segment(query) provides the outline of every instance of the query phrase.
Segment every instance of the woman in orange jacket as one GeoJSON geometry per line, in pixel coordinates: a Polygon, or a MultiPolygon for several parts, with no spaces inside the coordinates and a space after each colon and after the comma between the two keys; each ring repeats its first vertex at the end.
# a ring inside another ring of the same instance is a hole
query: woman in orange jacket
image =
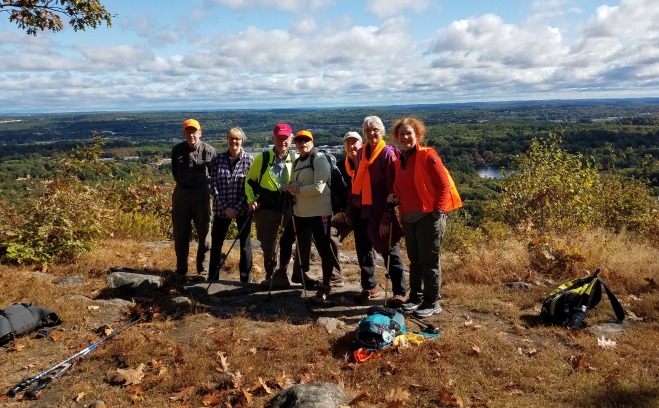
{"type": "Polygon", "coordinates": [[[452,209],[460,206],[456,190],[453,196],[454,187],[438,153],[430,147],[424,147],[419,144],[425,136],[425,126],[420,120],[408,117],[395,121],[391,134],[393,141],[401,146],[402,153],[397,163],[393,194],[389,195],[387,201],[399,205],[399,213],[405,238],[407,252],[410,263],[409,275],[410,293],[408,300],[402,307],[407,312],[414,311],[415,316],[422,318],[441,313],[439,302],[441,282],[441,244],[446,225],[446,213],[452,209]]]}

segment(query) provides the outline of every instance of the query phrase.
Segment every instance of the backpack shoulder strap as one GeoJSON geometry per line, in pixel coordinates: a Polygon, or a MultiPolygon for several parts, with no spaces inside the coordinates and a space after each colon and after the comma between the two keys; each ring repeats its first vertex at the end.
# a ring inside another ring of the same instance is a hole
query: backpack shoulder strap
{"type": "Polygon", "coordinates": [[[598,280],[602,285],[604,287],[617,319],[620,321],[624,320],[625,316],[625,312],[617,298],[613,293],[608,286],[602,279],[598,277],[598,280]]]}
{"type": "Polygon", "coordinates": [[[259,181],[259,186],[264,175],[266,171],[269,164],[269,150],[266,150],[262,152],[262,160],[260,172],[259,181]]]}

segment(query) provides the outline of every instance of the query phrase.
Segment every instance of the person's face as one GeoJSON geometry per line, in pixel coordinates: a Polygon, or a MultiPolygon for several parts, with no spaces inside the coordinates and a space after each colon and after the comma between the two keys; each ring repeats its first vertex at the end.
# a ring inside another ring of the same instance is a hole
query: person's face
{"type": "Polygon", "coordinates": [[[408,150],[413,148],[417,143],[417,137],[414,128],[409,125],[405,124],[400,126],[398,130],[397,135],[398,141],[404,151],[408,151],[408,150]]]}
{"type": "Polygon", "coordinates": [[[362,147],[362,143],[359,139],[351,137],[344,141],[344,148],[348,157],[352,160],[355,161],[357,156],[357,151],[362,147]]]}
{"type": "Polygon", "coordinates": [[[183,134],[189,147],[195,149],[199,143],[202,134],[201,130],[191,126],[183,129],[183,134]]]}
{"type": "Polygon", "coordinates": [[[273,143],[278,153],[282,155],[287,154],[292,140],[292,136],[287,137],[283,136],[273,135],[273,143]]]}
{"type": "Polygon", "coordinates": [[[229,153],[233,156],[234,156],[238,155],[241,151],[242,147],[243,139],[241,136],[237,136],[231,135],[232,136],[227,136],[227,141],[229,153]]]}
{"type": "Polygon", "coordinates": [[[313,147],[313,142],[310,138],[306,137],[297,137],[296,139],[295,137],[295,142],[296,148],[302,157],[304,157],[308,155],[313,147]]]}
{"type": "Polygon", "coordinates": [[[381,129],[375,126],[369,125],[363,126],[363,132],[367,142],[373,149],[377,145],[384,135],[381,129]]]}

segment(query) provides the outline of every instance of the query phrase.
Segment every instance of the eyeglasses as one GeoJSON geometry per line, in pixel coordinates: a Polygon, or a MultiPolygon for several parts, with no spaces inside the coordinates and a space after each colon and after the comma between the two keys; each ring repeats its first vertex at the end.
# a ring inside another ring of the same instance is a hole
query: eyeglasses
{"type": "Polygon", "coordinates": [[[307,143],[311,141],[311,139],[309,138],[296,138],[294,139],[295,143],[307,143]]]}

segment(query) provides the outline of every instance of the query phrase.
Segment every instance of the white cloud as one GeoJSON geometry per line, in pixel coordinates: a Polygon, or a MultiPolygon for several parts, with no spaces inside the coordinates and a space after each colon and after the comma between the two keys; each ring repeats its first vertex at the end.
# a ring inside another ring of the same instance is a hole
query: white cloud
{"type": "Polygon", "coordinates": [[[241,10],[252,9],[262,7],[287,11],[316,10],[324,8],[333,3],[334,3],[334,0],[205,0],[205,2],[211,5],[224,6],[236,10],[241,10]]]}
{"type": "Polygon", "coordinates": [[[366,0],[366,10],[371,13],[382,19],[401,15],[403,13],[408,10],[411,10],[418,13],[423,11],[429,6],[429,0],[366,0]]]}

